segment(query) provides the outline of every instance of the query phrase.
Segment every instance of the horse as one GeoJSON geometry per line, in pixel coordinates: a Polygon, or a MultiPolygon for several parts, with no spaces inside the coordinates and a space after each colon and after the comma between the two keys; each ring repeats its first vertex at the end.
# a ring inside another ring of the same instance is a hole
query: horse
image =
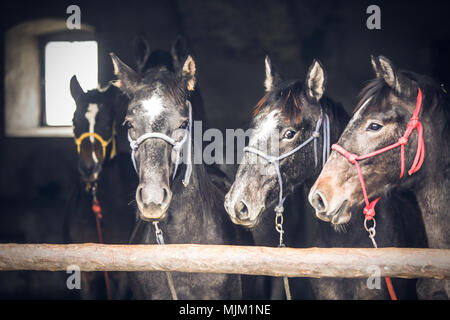
{"type": "MultiPolygon", "coordinates": [[[[262,224],[271,223],[272,228],[262,227],[265,233],[258,238],[269,238],[275,233],[273,229],[273,218],[269,218],[268,209],[276,205],[276,223],[280,224],[283,218],[284,198],[294,192],[296,187],[310,188],[319,174],[329,151],[329,144],[338,139],[348,120],[348,115],[340,104],[336,103],[325,95],[326,74],[319,60],[314,60],[307,73],[306,80],[283,80],[272,64],[269,57],[266,57],[265,95],[257,104],[254,111],[252,125],[254,129],[244,156],[237,172],[236,179],[225,200],[225,207],[233,222],[254,229],[258,233],[262,224]],[[281,156],[261,152],[261,146],[272,149],[273,153],[279,151],[281,156]],[[276,148],[271,148],[274,143],[276,148]]],[[[328,299],[383,298],[387,297],[386,290],[369,290],[364,279],[309,279],[306,283],[296,279],[290,279],[294,291],[301,291],[299,286],[310,286],[310,291],[305,292],[306,298],[328,299]]],[[[332,228],[327,224],[318,222],[315,236],[312,245],[319,247],[366,247],[370,245],[366,233],[357,226],[348,225],[346,234],[344,228],[332,228]]],[[[303,222],[299,210],[305,211],[309,208],[302,208],[303,201],[301,198],[295,211],[286,212],[287,230],[277,227],[287,245],[297,247],[301,245],[296,239],[297,233],[301,230],[303,222]]],[[[302,297],[294,294],[294,298],[302,297]]]]}
{"type": "MultiPolygon", "coordinates": [[[[129,154],[117,153],[116,138],[115,108],[118,101],[117,89],[111,86],[101,89],[96,89],[84,92],[75,75],[70,80],[70,91],[76,103],[76,108],[73,118],[73,129],[78,158],[79,183],[75,183],[74,197],[68,201],[68,208],[64,221],[65,242],[72,243],[99,242],[100,238],[104,243],[123,244],[127,242],[133,228],[135,216],[134,209],[129,203],[137,182],[133,169],[129,162],[129,154]],[[99,223],[100,231],[96,228],[99,223]]],[[[82,272],[81,277],[81,289],[80,294],[83,299],[101,299],[106,298],[123,299],[129,295],[129,288],[126,274],[122,272],[110,272],[104,276],[111,278],[105,283],[103,272],[82,272]],[[104,290],[111,282],[111,288],[104,290]]]]}
{"type": "MultiPolygon", "coordinates": [[[[179,69],[189,54],[190,52],[185,39],[181,35],[177,35],[171,46],[169,51],[163,50],[152,50],[150,45],[144,34],[138,34],[133,41],[133,48],[136,64],[136,72],[143,76],[147,70],[158,68],[164,68],[171,72],[179,69]]],[[[217,163],[207,164],[206,169],[210,177],[213,181],[222,191],[226,192],[230,186],[235,173],[233,169],[229,166],[223,165],[222,163],[217,163]]],[[[205,110],[201,90],[198,83],[190,94],[190,99],[193,109],[193,113],[196,121],[201,121],[203,131],[210,129],[209,122],[205,110]]],[[[204,147],[202,143],[202,148],[204,147]]]]}
{"type": "MultiPolygon", "coordinates": [[[[309,200],[319,218],[334,225],[338,226],[359,220],[358,224],[365,223],[370,233],[378,222],[376,234],[377,242],[383,241],[385,245],[392,246],[388,234],[396,232],[399,226],[394,220],[419,220],[422,224],[426,246],[433,248],[449,248],[450,240],[448,233],[449,226],[447,205],[450,196],[447,191],[450,185],[449,168],[450,147],[445,140],[449,135],[450,108],[445,90],[428,77],[411,71],[397,70],[388,58],[381,56],[371,56],[371,63],[376,76],[361,92],[359,102],[350,121],[335,145],[328,161],[310,191],[309,200]],[[378,200],[405,192],[410,194],[412,211],[399,205],[399,212],[389,212],[383,216],[379,215],[378,200]]],[[[421,299],[449,299],[449,281],[421,279],[417,281],[417,296],[421,299]]],[[[406,230],[414,237],[418,230],[414,225],[406,230]]]]}
{"type": "MultiPolygon", "coordinates": [[[[222,205],[224,194],[212,181],[203,164],[192,164],[189,156],[198,146],[192,145],[193,120],[200,116],[191,96],[197,86],[195,62],[190,53],[173,72],[160,64],[141,73],[137,72],[120,60],[115,54],[111,53],[115,76],[119,79],[113,83],[130,98],[125,120],[132,149],[132,158],[139,180],[139,184],[136,190],[136,199],[140,219],[147,222],[142,232],[136,233],[135,242],[143,244],[168,243],[239,244],[239,232],[227,217],[222,205]],[[182,155],[183,160],[178,162],[182,155]]],[[[240,299],[242,295],[242,280],[240,275],[172,273],[156,272],[135,272],[130,274],[134,299],[240,299]]]]}

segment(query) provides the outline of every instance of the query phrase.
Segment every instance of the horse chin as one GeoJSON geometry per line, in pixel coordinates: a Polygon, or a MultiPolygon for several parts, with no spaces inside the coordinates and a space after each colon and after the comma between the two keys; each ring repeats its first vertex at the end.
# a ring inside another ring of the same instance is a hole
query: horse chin
{"type": "Polygon", "coordinates": [[[258,218],[249,220],[242,220],[232,217],[230,217],[232,221],[234,224],[242,226],[246,228],[251,229],[255,228],[259,223],[259,219],[258,218]]]}
{"type": "Polygon", "coordinates": [[[350,220],[352,215],[350,210],[342,210],[342,211],[338,213],[333,216],[330,222],[335,226],[348,224],[350,220]]]}
{"type": "Polygon", "coordinates": [[[167,214],[168,208],[164,209],[159,206],[154,206],[146,208],[142,209],[139,209],[139,211],[140,219],[147,222],[160,221],[161,221],[167,218],[167,214]]]}
{"type": "Polygon", "coordinates": [[[350,220],[352,215],[351,212],[348,200],[344,200],[338,207],[331,212],[330,213],[322,212],[317,212],[316,210],[316,216],[323,221],[328,222],[335,226],[347,224],[350,220]]]}

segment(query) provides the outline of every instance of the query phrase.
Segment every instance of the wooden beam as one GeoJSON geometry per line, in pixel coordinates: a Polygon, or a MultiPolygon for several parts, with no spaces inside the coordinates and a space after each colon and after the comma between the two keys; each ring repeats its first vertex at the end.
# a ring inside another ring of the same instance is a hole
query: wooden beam
{"type": "Polygon", "coordinates": [[[450,278],[450,250],[446,249],[382,248],[377,249],[357,248],[311,248],[305,249],[238,246],[200,245],[191,244],[153,245],[122,245],[76,244],[61,245],[51,244],[0,244],[0,270],[34,270],[65,271],[69,265],[78,265],[82,271],[168,271],[218,273],[237,273],[241,274],[298,277],[318,277],[365,278],[374,275],[373,266],[378,266],[381,276],[405,278],[430,278],[445,279],[450,278]]]}

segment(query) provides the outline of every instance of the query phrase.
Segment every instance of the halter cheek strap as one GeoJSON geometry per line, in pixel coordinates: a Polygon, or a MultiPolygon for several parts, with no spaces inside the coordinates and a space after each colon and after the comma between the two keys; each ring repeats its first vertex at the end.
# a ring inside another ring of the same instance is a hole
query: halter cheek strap
{"type": "Polygon", "coordinates": [[[192,108],[191,104],[189,100],[186,101],[189,111],[189,123],[186,129],[182,140],[178,142],[173,139],[165,134],[156,132],[146,133],[142,135],[135,140],[133,140],[128,131],[128,139],[130,144],[131,150],[131,156],[132,162],[136,172],[138,172],[136,163],[135,154],[141,144],[148,139],[156,138],[161,139],[173,146],[173,151],[176,151],[176,156],[174,172],[172,177],[172,181],[175,178],[180,161],[180,156],[183,145],[187,142],[187,162],[186,166],[187,166],[184,178],[182,182],[185,187],[189,184],[190,176],[192,172],[191,150],[192,140],[192,108]]]}

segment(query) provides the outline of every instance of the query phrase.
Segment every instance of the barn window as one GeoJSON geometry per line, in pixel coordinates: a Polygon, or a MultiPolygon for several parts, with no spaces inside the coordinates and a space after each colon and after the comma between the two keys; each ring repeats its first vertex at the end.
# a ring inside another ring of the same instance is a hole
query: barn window
{"type": "Polygon", "coordinates": [[[85,90],[97,87],[98,61],[97,45],[92,27],[83,24],[81,30],[68,30],[65,20],[53,19],[42,19],[23,23],[11,28],[6,32],[5,47],[5,134],[9,137],[69,137],[73,135],[71,122],[75,105],[71,97],[69,86],[71,76],[75,74],[85,90]]]}
{"type": "Polygon", "coordinates": [[[97,41],[76,41],[72,42],[64,41],[50,41],[45,46],[45,59],[44,63],[45,67],[45,110],[44,125],[51,126],[72,126],[72,117],[75,110],[75,103],[70,93],[69,87],[69,83],[72,76],[76,75],[84,90],[92,89],[97,87],[98,79],[97,41]]]}

